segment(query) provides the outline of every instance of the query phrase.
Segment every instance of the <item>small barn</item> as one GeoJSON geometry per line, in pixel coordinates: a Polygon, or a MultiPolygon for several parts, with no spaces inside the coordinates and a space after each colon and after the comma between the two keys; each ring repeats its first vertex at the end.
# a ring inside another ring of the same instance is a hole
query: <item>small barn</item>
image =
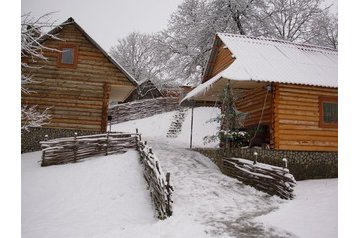
{"type": "Polygon", "coordinates": [[[200,85],[193,90],[183,99],[181,103],[194,102],[200,104],[217,102],[226,85],[230,85],[236,98],[236,109],[247,114],[244,127],[255,127],[260,126],[267,129],[264,140],[269,144],[270,149],[279,150],[329,152],[338,152],[338,52],[332,49],[318,46],[292,43],[286,41],[263,38],[259,38],[233,34],[218,33],[215,38],[213,47],[200,85]]]}
{"type": "Polygon", "coordinates": [[[153,83],[151,80],[145,80],[144,82],[140,83],[137,87],[128,97],[125,101],[125,102],[129,102],[138,100],[147,99],[151,99],[161,97],[163,97],[163,95],[160,91],[153,83]]]}
{"type": "MultiPolygon", "coordinates": [[[[49,107],[48,111],[51,116],[50,122],[41,128],[33,128],[32,133],[23,133],[21,137],[26,138],[29,134],[33,137],[41,137],[34,141],[43,139],[43,133],[37,133],[40,129],[51,137],[67,136],[72,135],[75,131],[81,134],[85,134],[99,132],[104,132],[107,130],[108,110],[108,106],[111,101],[115,101],[124,102],[137,85],[136,80],[128,73],[97,44],[73,18],[70,18],[49,32],[49,35],[55,35],[58,39],[52,38],[46,35],[40,39],[40,43],[44,46],[43,54],[48,60],[34,62],[26,58],[21,58],[31,66],[27,69],[37,83],[29,84],[27,89],[35,93],[26,94],[22,94],[21,101],[22,105],[27,105],[31,106],[36,105],[39,110],[44,110],[49,107]]],[[[21,143],[28,143],[23,138],[21,143]]]]}

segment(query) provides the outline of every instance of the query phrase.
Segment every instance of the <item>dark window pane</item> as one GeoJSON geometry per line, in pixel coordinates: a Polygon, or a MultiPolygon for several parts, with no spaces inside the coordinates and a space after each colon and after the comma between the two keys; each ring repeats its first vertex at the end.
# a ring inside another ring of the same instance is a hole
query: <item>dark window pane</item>
{"type": "Polygon", "coordinates": [[[62,57],[61,63],[66,64],[73,64],[74,62],[74,49],[72,48],[63,48],[62,57]]]}
{"type": "Polygon", "coordinates": [[[326,123],[337,123],[338,121],[338,105],[337,103],[325,102],[323,104],[323,121],[326,123]]]}

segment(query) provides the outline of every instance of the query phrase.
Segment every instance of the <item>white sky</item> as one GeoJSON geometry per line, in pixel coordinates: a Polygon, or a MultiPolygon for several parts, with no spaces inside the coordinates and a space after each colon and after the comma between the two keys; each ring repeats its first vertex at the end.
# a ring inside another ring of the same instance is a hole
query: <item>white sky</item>
{"type": "MultiPolygon", "coordinates": [[[[134,31],[138,31],[144,33],[150,33],[162,30],[166,27],[170,16],[176,9],[179,4],[184,0],[103,0],[99,1],[83,0],[21,0],[21,14],[31,12],[34,17],[38,17],[50,12],[56,12],[53,16],[53,20],[57,20],[56,23],[59,24],[71,17],[103,48],[108,51],[111,46],[115,45],[118,38],[122,38],[134,31]]],[[[337,5],[338,0],[327,0],[324,2],[337,5]]]]}
{"type": "Polygon", "coordinates": [[[138,31],[144,33],[149,33],[159,31],[165,28],[171,14],[175,11],[177,7],[184,0],[103,0],[99,1],[81,0],[21,0],[21,14],[31,12],[34,17],[38,17],[50,12],[57,12],[52,16],[58,25],[72,16],[78,24],[98,43],[106,50],[115,45],[118,38],[122,38],[134,31],[138,31]]]}

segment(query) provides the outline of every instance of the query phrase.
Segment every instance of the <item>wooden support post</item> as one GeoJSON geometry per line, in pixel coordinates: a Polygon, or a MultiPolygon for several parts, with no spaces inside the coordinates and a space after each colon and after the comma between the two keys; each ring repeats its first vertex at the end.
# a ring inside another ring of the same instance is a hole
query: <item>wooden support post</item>
{"type": "Polygon", "coordinates": [[[171,197],[171,193],[172,195],[173,188],[170,184],[170,175],[169,171],[166,175],[166,186],[167,196],[166,213],[169,216],[171,216],[173,212],[171,206],[170,202],[171,203],[172,202],[171,197]]]}
{"type": "Polygon", "coordinates": [[[74,162],[78,161],[77,160],[77,148],[78,150],[77,145],[77,132],[75,132],[74,135],[74,150],[73,148],[74,156],[74,162]]]}
{"type": "Polygon", "coordinates": [[[190,149],[192,149],[192,141],[193,127],[193,120],[194,108],[192,105],[191,120],[191,126],[190,141],[190,149]]]}
{"type": "MultiPolygon", "coordinates": [[[[43,151],[42,154],[42,159],[41,166],[45,166],[45,160],[46,154],[45,153],[47,152],[43,151]]],[[[47,141],[48,139],[48,135],[46,134],[44,138],[44,141],[47,141]]]]}
{"type": "Polygon", "coordinates": [[[284,168],[287,168],[288,162],[286,158],[283,158],[282,160],[284,163],[284,168]]]}
{"type": "Polygon", "coordinates": [[[109,132],[107,132],[106,144],[105,151],[105,156],[109,155],[108,154],[109,140],[109,132]]]}
{"type": "Polygon", "coordinates": [[[254,155],[254,164],[253,162],[254,166],[257,162],[257,158],[258,154],[255,150],[254,155]]]}

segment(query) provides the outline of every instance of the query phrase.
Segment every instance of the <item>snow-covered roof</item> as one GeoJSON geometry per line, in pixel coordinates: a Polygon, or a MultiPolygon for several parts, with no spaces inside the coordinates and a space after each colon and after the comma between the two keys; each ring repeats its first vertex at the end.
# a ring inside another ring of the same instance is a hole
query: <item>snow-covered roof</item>
{"type": "Polygon", "coordinates": [[[338,87],[338,54],[337,50],[318,46],[294,43],[280,40],[252,37],[240,35],[223,33],[217,33],[218,37],[230,51],[235,59],[233,63],[227,68],[204,83],[200,85],[184,98],[184,100],[188,99],[198,94],[202,94],[216,82],[222,78],[234,81],[239,81],[274,82],[329,87],[338,87]]]}
{"type": "Polygon", "coordinates": [[[119,71],[123,73],[133,85],[133,86],[137,86],[139,84],[138,83],[131,74],[127,71],[113,58],[89,35],[85,32],[83,28],[71,17],[64,22],[58,26],[54,28],[46,34],[42,36],[39,40],[40,44],[51,38],[51,35],[55,35],[63,29],[66,25],[73,24],[90,42],[112,63],[115,67],[119,69],[119,71]]]}

